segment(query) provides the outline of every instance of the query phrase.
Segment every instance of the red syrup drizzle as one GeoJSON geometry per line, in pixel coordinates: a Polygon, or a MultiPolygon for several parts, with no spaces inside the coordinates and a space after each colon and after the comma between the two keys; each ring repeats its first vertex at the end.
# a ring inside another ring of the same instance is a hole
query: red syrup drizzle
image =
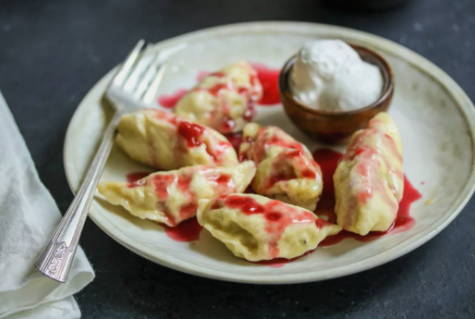
{"type": "Polygon", "coordinates": [[[178,89],[178,90],[171,94],[165,94],[161,95],[158,99],[158,103],[165,108],[166,108],[170,109],[175,107],[178,102],[188,91],[189,90],[183,89],[178,89]]]}
{"type": "Polygon", "coordinates": [[[241,145],[243,141],[243,137],[242,132],[237,132],[235,133],[230,133],[224,134],[225,136],[231,144],[236,151],[237,152],[239,152],[240,145],[241,145]]]}
{"type": "Polygon", "coordinates": [[[178,126],[178,134],[186,140],[189,147],[193,147],[200,146],[202,143],[200,139],[204,131],[204,127],[200,125],[190,122],[185,121],[181,121],[178,126]]]}
{"type": "Polygon", "coordinates": [[[139,171],[137,172],[133,172],[126,175],[126,179],[128,183],[128,187],[135,187],[140,185],[136,182],[139,180],[149,175],[152,172],[143,171],[139,171]]]}
{"type": "Polygon", "coordinates": [[[280,103],[279,79],[280,69],[272,69],[262,64],[257,63],[253,63],[252,66],[257,73],[258,78],[262,86],[263,90],[263,94],[261,98],[258,102],[258,104],[265,105],[274,105],[280,103]]]}
{"type": "Polygon", "coordinates": [[[189,219],[182,222],[175,227],[171,227],[165,226],[165,232],[168,237],[176,241],[181,242],[190,242],[195,241],[199,239],[200,233],[203,227],[198,223],[196,217],[189,219]]]}
{"type": "MultiPolygon", "coordinates": [[[[411,228],[415,223],[414,219],[410,215],[410,207],[413,202],[422,197],[417,189],[415,189],[405,175],[404,180],[404,189],[403,196],[400,202],[397,216],[393,227],[387,231],[383,232],[372,232],[366,236],[362,236],[346,231],[342,231],[335,235],[328,237],[319,244],[319,246],[328,246],[339,243],[346,238],[352,238],[361,242],[366,242],[371,241],[390,233],[395,233],[405,231],[411,228]]],[[[333,175],[338,163],[342,156],[342,153],[327,149],[319,149],[314,152],[314,158],[320,165],[322,171],[324,187],[320,201],[319,201],[316,213],[320,216],[326,216],[329,222],[336,222],[336,217],[334,211],[335,200],[334,195],[333,175]]]]}

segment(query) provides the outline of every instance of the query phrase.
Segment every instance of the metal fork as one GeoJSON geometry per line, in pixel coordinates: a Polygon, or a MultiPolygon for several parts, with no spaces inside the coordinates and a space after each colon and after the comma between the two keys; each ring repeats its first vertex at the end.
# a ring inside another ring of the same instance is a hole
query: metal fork
{"type": "Polygon", "coordinates": [[[79,240],[95,191],[113,144],[113,139],[117,125],[121,116],[135,109],[147,107],[151,104],[163,76],[165,68],[162,62],[166,56],[175,52],[179,48],[175,47],[164,52],[153,52],[150,46],[145,47],[145,40],[140,40],[132,50],[111,81],[105,95],[114,107],[115,112],[103,135],[102,140],[91,163],[77,194],[59,224],[50,241],[38,259],[37,266],[38,270],[45,275],[60,282],[65,282],[69,273],[79,240]]]}

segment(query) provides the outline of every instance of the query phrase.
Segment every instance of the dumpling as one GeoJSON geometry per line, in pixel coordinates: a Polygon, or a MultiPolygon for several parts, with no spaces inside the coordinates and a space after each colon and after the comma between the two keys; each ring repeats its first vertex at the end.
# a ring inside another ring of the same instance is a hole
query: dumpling
{"type": "Polygon", "coordinates": [[[201,203],[197,214],[198,222],[216,238],[225,244],[228,249],[236,256],[251,261],[270,260],[276,258],[294,258],[316,248],[321,241],[328,236],[338,233],[341,228],[315,216],[311,211],[262,196],[253,194],[232,194],[220,198],[210,203],[201,203]]]}
{"type": "Polygon", "coordinates": [[[387,113],[380,113],[370,120],[368,128],[355,132],[351,138],[347,151],[338,165],[333,177],[334,181],[336,202],[335,209],[338,224],[346,230],[362,235],[366,235],[371,231],[385,231],[392,227],[398,212],[399,203],[402,197],[404,184],[402,146],[398,130],[395,124],[387,113]]]}
{"type": "Polygon", "coordinates": [[[255,113],[254,104],[262,97],[262,88],[257,76],[256,72],[248,62],[238,62],[227,66],[219,71],[210,74],[206,76],[178,102],[175,108],[175,113],[184,118],[213,128],[223,133],[228,133],[240,131],[244,125],[252,119],[255,113]]]}
{"type": "Polygon", "coordinates": [[[253,189],[256,193],[277,199],[312,210],[315,209],[318,199],[322,191],[322,174],[319,166],[313,158],[311,154],[305,146],[294,139],[278,127],[270,126],[262,127],[255,123],[250,123],[245,126],[243,134],[243,142],[240,147],[239,156],[242,159],[248,159],[254,161],[257,166],[257,172],[252,184],[253,189]]]}
{"type": "Polygon", "coordinates": [[[171,226],[175,226],[185,220],[195,216],[199,200],[206,199],[210,200],[231,193],[244,191],[250,182],[255,173],[255,167],[252,162],[248,161],[232,167],[216,167],[199,165],[186,167],[178,170],[154,173],[133,183],[121,182],[101,182],[98,188],[99,192],[106,200],[112,204],[121,206],[134,216],[159,222],[171,226]]]}
{"type": "Polygon", "coordinates": [[[166,170],[175,169],[192,165],[218,165],[225,166],[236,165],[238,162],[236,153],[232,146],[226,138],[214,130],[205,126],[184,120],[168,112],[157,109],[148,109],[128,114],[122,117],[118,126],[118,132],[116,138],[117,143],[132,159],[156,168],[166,170]]]}

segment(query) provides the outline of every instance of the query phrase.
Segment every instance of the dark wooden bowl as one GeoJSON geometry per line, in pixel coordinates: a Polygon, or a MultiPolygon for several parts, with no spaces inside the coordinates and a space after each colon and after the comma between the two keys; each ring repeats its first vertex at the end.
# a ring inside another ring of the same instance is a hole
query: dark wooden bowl
{"type": "Polygon", "coordinates": [[[334,143],[341,143],[353,133],[357,130],[366,127],[368,121],[378,113],[388,109],[392,99],[394,88],[393,74],[391,68],[386,60],[376,52],[367,48],[361,46],[350,44],[357,52],[363,60],[377,66],[380,70],[383,77],[383,87],[381,95],[376,101],[371,104],[356,110],[348,111],[330,111],[314,109],[295,99],[291,91],[289,84],[289,78],[290,72],[295,62],[296,56],[292,56],[285,64],[280,74],[279,81],[279,85],[282,103],[287,114],[295,125],[305,133],[310,136],[325,142],[334,143]]]}

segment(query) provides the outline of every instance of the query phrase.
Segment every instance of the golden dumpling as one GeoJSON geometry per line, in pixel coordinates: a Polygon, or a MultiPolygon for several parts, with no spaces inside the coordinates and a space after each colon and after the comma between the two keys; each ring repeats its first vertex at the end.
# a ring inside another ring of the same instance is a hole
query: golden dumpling
{"type": "Polygon", "coordinates": [[[370,120],[368,128],[355,132],[351,138],[347,151],[338,165],[333,177],[335,190],[337,223],[346,230],[362,235],[366,235],[371,231],[385,231],[392,227],[398,212],[399,203],[402,197],[404,184],[402,146],[398,130],[395,124],[387,113],[380,113],[370,120]]]}
{"type": "Polygon", "coordinates": [[[342,229],[338,226],[327,222],[315,216],[312,212],[300,207],[288,204],[277,200],[273,200],[263,196],[251,194],[232,194],[218,198],[215,202],[201,201],[197,216],[198,222],[216,238],[225,244],[228,249],[236,256],[251,261],[270,260],[276,258],[294,258],[316,248],[319,243],[326,237],[337,233],[342,229]]]}
{"type": "Polygon", "coordinates": [[[121,118],[116,139],[117,144],[133,159],[159,169],[170,170],[192,165],[218,165],[225,166],[236,165],[238,162],[235,150],[225,137],[211,128],[184,120],[166,111],[155,109],[148,109],[125,115],[121,118]]]}
{"type": "Polygon", "coordinates": [[[217,72],[211,73],[203,78],[198,84],[179,100],[175,108],[176,114],[188,120],[196,122],[213,128],[223,133],[227,133],[240,131],[244,125],[252,119],[254,115],[254,104],[259,100],[262,95],[262,88],[257,76],[256,72],[248,62],[238,62],[227,66],[217,72]]]}
{"type": "Polygon", "coordinates": [[[178,170],[154,173],[133,183],[121,182],[101,182],[98,188],[100,194],[109,202],[115,205],[120,205],[133,215],[140,218],[153,220],[170,226],[174,226],[185,220],[195,216],[199,200],[206,199],[210,200],[231,193],[244,191],[252,179],[255,173],[255,167],[252,162],[248,161],[231,167],[218,167],[201,165],[185,167],[178,170]]]}
{"type": "Polygon", "coordinates": [[[311,154],[305,146],[294,139],[280,128],[272,126],[268,126],[262,127],[255,123],[250,123],[245,126],[243,134],[243,142],[240,147],[239,157],[243,159],[248,159],[254,161],[257,166],[256,176],[251,184],[256,193],[277,199],[312,210],[315,209],[318,199],[322,191],[322,174],[319,165],[316,163],[311,154]]]}

